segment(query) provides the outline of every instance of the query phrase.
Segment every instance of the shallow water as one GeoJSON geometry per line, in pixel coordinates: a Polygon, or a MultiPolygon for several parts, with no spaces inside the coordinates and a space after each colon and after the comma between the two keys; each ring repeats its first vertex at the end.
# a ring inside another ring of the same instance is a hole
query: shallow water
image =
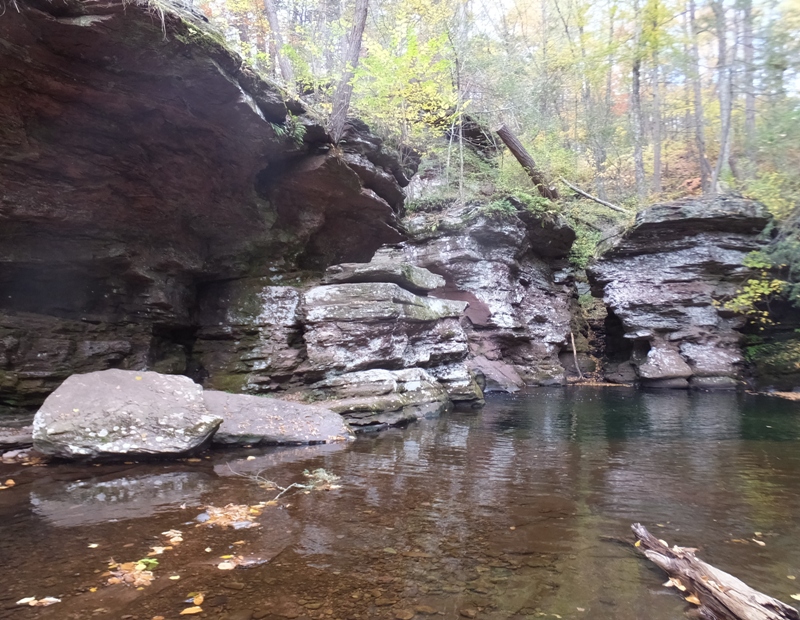
{"type": "Polygon", "coordinates": [[[13,478],[17,486],[0,492],[0,565],[4,574],[0,591],[0,618],[177,618],[190,592],[205,593],[202,618],[401,618],[418,609],[417,617],[459,618],[461,611],[492,619],[549,617],[669,620],[682,617],[689,606],[672,590],[661,586],[664,576],[617,539],[630,538],[629,524],[639,521],[670,543],[699,547],[700,557],[789,603],[800,585],[800,403],[732,393],[638,392],[624,388],[556,388],[538,390],[526,396],[492,398],[481,413],[459,413],[358,439],[353,444],[213,453],[199,462],[86,466],[0,467],[0,479],[13,478]],[[303,480],[302,471],[320,466],[342,477],[340,490],[289,493],[258,517],[259,529],[229,530],[194,525],[204,505],[252,504],[271,499],[277,492],[260,489],[251,476],[258,473],[283,485],[303,480]],[[104,585],[108,558],[128,562],[146,556],[151,546],[165,544],[161,531],[182,529],[184,541],[160,555],[154,583],[145,589],[104,585]],[[45,608],[21,608],[14,603],[26,596],[57,596],[64,602],[45,608]],[[251,568],[222,571],[215,567],[230,553],[254,562],[251,568]]]}

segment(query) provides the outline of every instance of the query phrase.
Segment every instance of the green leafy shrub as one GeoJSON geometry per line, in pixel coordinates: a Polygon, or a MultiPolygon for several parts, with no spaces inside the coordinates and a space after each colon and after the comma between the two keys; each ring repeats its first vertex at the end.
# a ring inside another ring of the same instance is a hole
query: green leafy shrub
{"type": "Polygon", "coordinates": [[[595,256],[596,250],[602,236],[601,232],[579,223],[573,225],[576,233],[576,237],[569,255],[569,259],[571,264],[580,269],[585,269],[589,263],[595,256]]]}
{"type": "Polygon", "coordinates": [[[749,278],[730,300],[725,301],[721,306],[723,309],[747,316],[752,321],[764,325],[773,323],[769,316],[769,301],[781,293],[788,283],[784,280],[772,277],[771,272],[776,266],[767,254],[760,252],[752,252],[745,257],[744,265],[751,269],[759,270],[757,277],[749,278]]]}

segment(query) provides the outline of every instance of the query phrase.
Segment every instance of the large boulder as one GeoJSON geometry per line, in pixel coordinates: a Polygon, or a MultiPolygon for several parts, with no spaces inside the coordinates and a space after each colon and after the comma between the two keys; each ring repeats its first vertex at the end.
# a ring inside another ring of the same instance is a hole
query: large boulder
{"type": "Polygon", "coordinates": [[[314,287],[304,295],[306,332],[304,336],[310,368],[315,370],[349,372],[374,368],[398,369],[416,366],[434,366],[463,360],[467,353],[467,338],[460,324],[460,317],[467,306],[466,302],[445,300],[418,296],[392,283],[356,283],[314,287]]]}
{"type": "Polygon", "coordinates": [[[677,388],[695,387],[705,389],[734,387],[740,377],[743,358],[740,348],[741,335],[738,331],[745,323],[745,318],[724,309],[724,300],[733,295],[751,272],[744,264],[746,254],[761,247],[759,234],[768,222],[768,214],[758,203],[734,196],[718,196],[655,205],[639,213],[632,228],[605,241],[606,252],[588,270],[594,296],[602,297],[609,313],[606,323],[606,334],[614,334],[615,341],[605,345],[617,353],[607,378],[617,381],[620,369],[629,361],[642,384],[647,386],[677,388]]]}
{"type": "Polygon", "coordinates": [[[323,407],[272,398],[207,390],[203,396],[209,412],[222,418],[223,422],[213,437],[213,442],[225,445],[290,445],[324,443],[344,441],[352,438],[352,433],[340,415],[323,407]]]}
{"type": "Polygon", "coordinates": [[[448,409],[450,402],[447,391],[431,374],[418,367],[395,371],[376,369],[342,374],[311,385],[305,393],[306,397],[342,415],[353,428],[361,429],[394,425],[440,414],[448,409]]]}
{"type": "Polygon", "coordinates": [[[112,369],[70,377],[47,399],[35,416],[33,426],[34,447],[42,453],[63,458],[85,457],[90,458],[144,455],[172,455],[188,453],[205,445],[222,422],[222,418],[209,413],[204,402],[202,388],[186,377],[162,375],[154,372],[138,372],[112,369]]]}

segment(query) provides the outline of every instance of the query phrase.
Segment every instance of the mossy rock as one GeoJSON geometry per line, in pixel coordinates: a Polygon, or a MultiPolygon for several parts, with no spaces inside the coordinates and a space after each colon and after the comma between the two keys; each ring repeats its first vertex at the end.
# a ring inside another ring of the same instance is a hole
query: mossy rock
{"type": "Polygon", "coordinates": [[[800,337],[787,340],[754,345],[746,347],[746,357],[752,364],[755,370],[757,380],[760,386],[766,386],[781,390],[790,390],[800,386],[800,337]]]}

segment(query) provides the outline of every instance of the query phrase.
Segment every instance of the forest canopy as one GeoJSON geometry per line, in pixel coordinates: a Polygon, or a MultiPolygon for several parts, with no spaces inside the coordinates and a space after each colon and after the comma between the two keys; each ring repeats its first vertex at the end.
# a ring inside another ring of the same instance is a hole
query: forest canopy
{"type": "MultiPolygon", "coordinates": [[[[788,217],[800,193],[800,0],[531,0],[372,0],[354,78],[351,111],[392,140],[435,155],[443,134],[453,135],[466,117],[491,128],[502,123],[512,129],[550,179],[566,178],[604,199],[630,206],[702,192],[737,190],[763,201],[778,218],[788,217]]],[[[329,112],[334,91],[345,69],[345,51],[355,11],[354,0],[206,0],[201,7],[246,59],[322,111],[329,112]]],[[[500,162],[497,182],[524,185],[524,174],[513,161],[500,162]]]]}

